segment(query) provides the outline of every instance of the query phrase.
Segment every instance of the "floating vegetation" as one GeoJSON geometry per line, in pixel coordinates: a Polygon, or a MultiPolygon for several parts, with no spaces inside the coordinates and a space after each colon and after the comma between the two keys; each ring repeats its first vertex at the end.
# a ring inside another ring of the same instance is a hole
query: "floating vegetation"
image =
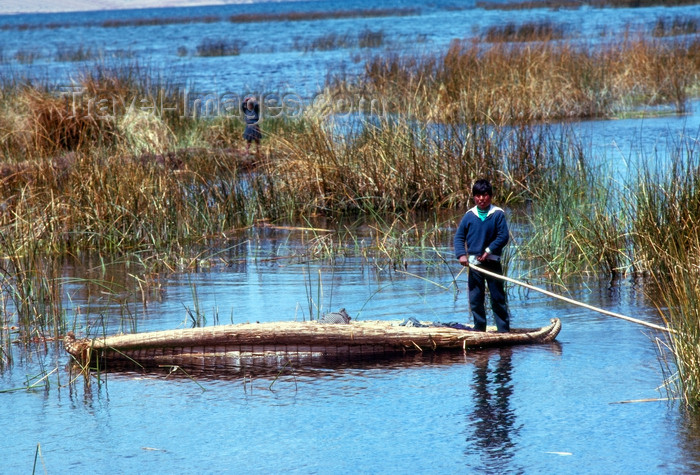
{"type": "Polygon", "coordinates": [[[245,45],[245,41],[241,40],[209,39],[204,39],[196,48],[196,55],[204,57],[231,56],[240,55],[242,47],[245,45]]]}

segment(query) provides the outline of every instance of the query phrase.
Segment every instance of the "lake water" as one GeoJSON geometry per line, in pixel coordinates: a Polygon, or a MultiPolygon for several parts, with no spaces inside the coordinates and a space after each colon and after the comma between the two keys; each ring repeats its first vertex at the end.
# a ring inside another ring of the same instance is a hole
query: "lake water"
{"type": "MultiPolygon", "coordinates": [[[[542,295],[512,288],[509,295],[514,327],[543,326],[554,316],[563,319],[563,329],[555,344],[354,362],[324,367],[236,370],[190,372],[112,373],[87,380],[68,371],[69,360],[60,343],[12,346],[12,361],[0,373],[0,420],[5,420],[0,473],[58,472],[91,473],[279,473],[696,473],[700,467],[700,426],[667,401],[620,403],[666,397],[654,338],[660,336],[643,327],[580,309],[542,295]],[[38,382],[37,388],[12,391],[38,382]]],[[[385,31],[390,49],[418,52],[440,50],[453,38],[499,22],[552,18],[593,35],[613,31],[630,22],[652,23],[660,15],[700,16],[700,7],[600,10],[500,12],[458,8],[463,2],[356,2],[283,2],[209,8],[0,17],[0,25],[75,22],[71,28],[0,28],[3,78],[18,74],[49,78],[56,85],[65,84],[82,65],[54,60],[57,46],[76,42],[113,52],[124,51],[204,90],[294,90],[308,98],[323,82],[327,72],[360,67],[352,58],[370,53],[359,49],[306,53],[293,50],[294,39],[371,29],[385,31]],[[146,27],[106,28],[92,26],[105,19],[257,12],[383,7],[419,8],[420,13],[409,17],[235,25],[227,22],[146,27]],[[177,55],[180,45],[191,52],[202,39],[236,34],[248,41],[240,56],[216,58],[177,55]],[[19,50],[41,52],[30,65],[12,59],[19,50]]],[[[465,275],[452,259],[449,234],[435,246],[450,262],[444,265],[435,252],[418,250],[408,256],[406,272],[393,271],[388,263],[349,257],[330,262],[305,259],[313,236],[310,232],[258,229],[233,237],[202,271],[162,276],[143,298],[129,268],[115,265],[102,274],[100,261],[67,262],[63,268],[66,319],[78,335],[189,327],[188,311],[199,309],[207,324],[291,320],[343,307],[356,319],[402,319],[411,316],[424,320],[469,322],[465,275]],[[74,278],[110,281],[109,290],[74,278]]],[[[695,103],[687,116],[571,124],[596,156],[621,168],[658,153],[662,156],[680,139],[696,139],[700,124],[695,103]]],[[[657,311],[634,280],[610,281],[570,281],[568,296],[597,307],[659,324],[657,311]]],[[[453,226],[465,210],[453,210],[453,226]]]]}

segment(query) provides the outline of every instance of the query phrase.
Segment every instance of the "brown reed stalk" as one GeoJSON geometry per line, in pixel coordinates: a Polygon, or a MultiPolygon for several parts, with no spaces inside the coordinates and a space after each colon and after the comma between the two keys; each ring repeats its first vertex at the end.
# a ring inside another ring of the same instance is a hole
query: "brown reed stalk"
{"type": "Polygon", "coordinates": [[[345,212],[353,213],[370,211],[379,213],[445,207],[462,206],[470,202],[470,186],[479,176],[488,176],[496,186],[499,200],[510,202],[521,201],[530,188],[537,188],[542,175],[557,159],[558,149],[543,145],[549,140],[547,132],[538,133],[527,127],[514,129],[479,126],[438,128],[402,118],[383,118],[345,132],[341,139],[336,135],[333,127],[311,119],[288,136],[274,137],[272,145],[276,151],[276,159],[270,163],[270,175],[276,177],[275,191],[282,201],[302,205],[294,213],[314,213],[333,214],[345,212]]]}

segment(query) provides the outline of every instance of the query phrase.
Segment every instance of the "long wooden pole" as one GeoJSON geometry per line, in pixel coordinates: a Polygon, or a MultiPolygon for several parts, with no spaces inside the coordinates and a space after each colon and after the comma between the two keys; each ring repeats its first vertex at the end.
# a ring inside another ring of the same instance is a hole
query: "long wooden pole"
{"type": "Polygon", "coordinates": [[[509,282],[544,294],[564,301],[568,303],[589,309],[612,317],[621,319],[652,328],[661,331],[672,333],[676,333],[676,331],[667,327],[657,325],[617,313],[608,311],[579,301],[574,300],[558,294],[533,286],[524,282],[491,272],[477,265],[469,263],[469,268],[491,277],[509,282]]]}

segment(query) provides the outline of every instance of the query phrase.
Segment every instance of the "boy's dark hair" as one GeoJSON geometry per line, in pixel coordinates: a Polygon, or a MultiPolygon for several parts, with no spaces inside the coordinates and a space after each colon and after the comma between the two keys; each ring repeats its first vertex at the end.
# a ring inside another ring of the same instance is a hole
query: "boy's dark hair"
{"type": "Polygon", "coordinates": [[[472,188],[472,196],[483,195],[488,195],[493,196],[493,190],[492,186],[488,180],[484,179],[478,179],[474,184],[472,188]]]}

